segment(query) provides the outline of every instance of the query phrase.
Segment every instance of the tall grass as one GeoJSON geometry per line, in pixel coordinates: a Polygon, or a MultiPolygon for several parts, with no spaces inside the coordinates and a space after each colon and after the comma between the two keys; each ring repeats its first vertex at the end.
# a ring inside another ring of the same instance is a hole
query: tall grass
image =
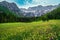
{"type": "Polygon", "coordinates": [[[16,23],[1,23],[0,26],[0,40],[60,40],[60,22],[59,24],[60,20],[51,20],[49,21],[43,21],[45,22],[41,21],[34,22],[28,23],[24,23],[20,22],[16,23]]]}

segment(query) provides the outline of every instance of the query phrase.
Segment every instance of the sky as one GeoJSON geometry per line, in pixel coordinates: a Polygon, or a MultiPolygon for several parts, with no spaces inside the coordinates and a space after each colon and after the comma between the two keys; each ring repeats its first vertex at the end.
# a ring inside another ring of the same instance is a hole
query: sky
{"type": "MultiPolygon", "coordinates": [[[[12,2],[16,3],[19,8],[26,8],[35,6],[40,5],[46,6],[49,5],[56,5],[60,3],[60,0],[6,0],[4,1],[12,2]]],[[[5,0],[0,0],[0,2],[3,1],[5,0]]]]}

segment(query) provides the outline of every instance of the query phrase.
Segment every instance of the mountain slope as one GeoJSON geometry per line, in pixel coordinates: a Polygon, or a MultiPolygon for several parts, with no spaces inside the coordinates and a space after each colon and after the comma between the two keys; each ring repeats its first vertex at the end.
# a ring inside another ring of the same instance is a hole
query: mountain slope
{"type": "Polygon", "coordinates": [[[21,10],[24,12],[24,16],[28,15],[26,16],[29,17],[38,17],[45,14],[46,13],[51,11],[55,9],[58,5],[54,6],[56,5],[53,6],[53,5],[44,6],[40,5],[34,7],[30,7],[27,9],[22,8],[21,10]],[[31,14],[32,14],[32,15],[31,16],[31,14]]]}
{"type": "Polygon", "coordinates": [[[2,1],[1,3],[0,1],[0,6],[3,6],[7,8],[14,13],[16,13],[16,15],[20,16],[21,11],[17,6],[15,3],[10,3],[6,1],[2,1]]]}
{"type": "Polygon", "coordinates": [[[16,21],[23,22],[30,22],[39,20],[43,19],[42,20],[55,19],[60,19],[60,7],[48,13],[47,13],[44,15],[37,17],[30,17],[32,18],[28,17],[19,17],[15,14],[10,11],[9,10],[8,8],[0,6],[0,19],[1,21],[0,22],[18,22],[16,21]]]}
{"type": "Polygon", "coordinates": [[[49,17],[52,19],[60,19],[60,7],[58,7],[58,8],[54,10],[48,14],[46,15],[49,17]],[[50,17],[50,16],[51,16],[52,17],[50,17]]]}
{"type": "Polygon", "coordinates": [[[45,6],[39,5],[34,7],[30,7],[27,9],[21,8],[20,10],[18,7],[15,3],[10,3],[6,1],[2,1],[1,3],[0,1],[0,6],[3,6],[7,8],[14,13],[16,13],[16,15],[18,15],[20,17],[38,17],[46,13],[51,11],[57,7],[58,6],[60,5],[53,5],[55,6],[51,5],[45,6]]]}
{"type": "Polygon", "coordinates": [[[16,21],[16,19],[18,16],[12,12],[7,8],[2,6],[0,6],[0,22],[9,22],[16,21]]]}
{"type": "Polygon", "coordinates": [[[60,7],[59,7],[54,10],[50,12],[49,12],[46,14],[40,17],[40,18],[45,20],[46,18],[46,20],[51,19],[60,19],[60,7]]]}
{"type": "Polygon", "coordinates": [[[32,18],[20,17],[17,15],[15,14],[17,13],[14,13],[7,8],[3,6],[0,6],[0,23],[11,22],[27,22],[34,21],[34,17],[32,18]]]}

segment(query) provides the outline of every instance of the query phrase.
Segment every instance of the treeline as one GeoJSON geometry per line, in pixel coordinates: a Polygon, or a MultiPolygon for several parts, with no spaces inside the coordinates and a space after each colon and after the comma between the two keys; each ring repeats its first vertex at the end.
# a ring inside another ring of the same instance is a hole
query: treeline
{"type": "Polygon", "coordinates": [[[10,10],[4,7],[0,6],[0,23],[9,22],[29,22],[41,20],[46,21],[44,20],[56,19],[60,19],[60,7],[59,7],[56,9],[46,14],[39,17],[19,17],[16,15],[17,14],[10,11],[10,10]]]}

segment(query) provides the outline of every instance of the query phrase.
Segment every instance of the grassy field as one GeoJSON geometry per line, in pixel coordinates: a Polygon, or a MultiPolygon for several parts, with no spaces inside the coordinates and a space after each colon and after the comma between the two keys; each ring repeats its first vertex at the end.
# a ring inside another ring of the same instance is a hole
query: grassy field
{"type": "Polygon", "coordinates": [[[50,20],[48,21],[40,21],[28,23],[24,23],[20,22],[16,23],[1,23],[0,26],[0,40],[60,40],[60,20],[50,20]]]}

